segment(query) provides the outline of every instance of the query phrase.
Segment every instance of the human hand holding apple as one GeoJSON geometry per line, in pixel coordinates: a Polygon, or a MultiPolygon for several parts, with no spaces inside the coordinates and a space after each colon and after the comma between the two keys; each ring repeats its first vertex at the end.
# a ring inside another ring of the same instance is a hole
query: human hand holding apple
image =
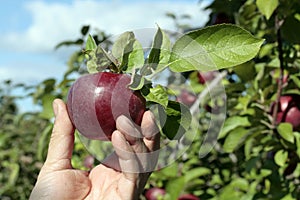
{"type": "Polygon", "coordinates": [[[136,129],[132,127],[128,119],[124,116],[116,119],[116,130],[112,134],[111,141],[116,151],[99,165],[87,171],[79,170],[72,167],[71,159],[74,145],[74,128],[68,116],[66,106],[62,100],[56,99],[53,104],[54,113],[56,117],[49,145],[48,154],[45,162],[40,172],[39,176],[30,196],[30,200],[49,199],[107,199],[126,200],[137,199],[142,191],[150,174],[146,172],[153,170],[158,154],[153,153],[159,148],[159,139],[158,130],[154,122],[151,112],[146,111],[143,116],[139,133],[144,138],[135,138],[129,133],[136,132],[136,129]],[[139,165],[137,154],[147,155],[143,158],[149,162],[144,162],[139,165]],[[145,173],[136,173],[138,171],[145,173]]]}

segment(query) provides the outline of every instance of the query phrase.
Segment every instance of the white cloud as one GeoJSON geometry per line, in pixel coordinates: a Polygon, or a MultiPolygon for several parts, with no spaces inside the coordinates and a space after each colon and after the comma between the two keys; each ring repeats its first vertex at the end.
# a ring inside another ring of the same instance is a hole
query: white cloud
{"type": "Polygon", "coordinates": [[[25,32],[13,33],[7,33],[0,38],[0,48],[16,51],[45,52],[52,51],[55,45],[64,40],[69,39],[76,39],[79,35],[80,28],[84,25],[89,24],[93,27],[103,30],[107,33],[114,34],[119,34],[125,31],[146,28],[156,28],[156,23],[162,28],[171,30],[174,28],[173,21],[165,16],[165,12],[172,12],[178,15],[185,14],[190,14],[192,18],[189,22],[195,26],[201,26],[208,19],[208,14],[203,14],[200,8],[197,4],[198,1],[191,2],[191,1],[138,1],[120,1],[116,0],[112,1],[78,0],[74,0],[71,4],[55,3],[49,3],[41,1],[28,1],[25,8],[32,14],[32,23],[25,32]]]}
{"type": "MultiPolygon", "coordinates": [[[[165,16],[165,12],[172,12],[178,15],[185,14],[191,15],[192,19],[187,21],[195,27],[203,25],[208,18],[208,12],[204,13],[201,10],[201,6],[197,5],[198,0],[177,0],[179,1],[167,0],[144,1],[134,0],[129,1],[121,0],[114,0],[110,1],[100,0],[73,0],[70,4],[60,3],[52,3],[41,1],[22,1],[25,5],[25,9],[30,13],[32,20],[28,27],[21,32],[10,32],[2,33],[0,39],[0,52],[6,52],[6,55],[0,55],[0,80],[12,79],[16,83],[21,82],[27,84],[37,84],[41,81],[51,77],[60,79],[67,68],[65,63],[68,58],[70,49],[67,51],[62,50],[58,51],[53,51],[55,45],[62,41],[69,39],[77,39],[80,35],[80,28],[84,25],[90,24],[94,28],[99,28],[107,33],[116,35],[129,30],[138,30],[139,38],[146,36],[149,37],[148,33],[154,31],[147,29],[141,31],[141,29],[148,28],[156,28],[156,23],[163,29],[173,30],[174,26],[173,21],[165,16]],[[9,55],[12,59],[1,59],[9,55]]],[[[32,105],[24,106],[22,101],[23,109],[33,109],[32,105]]]]}
{"type": "MultiPolygon", "coordinates": [[[[11,62],[1,63],[0,68],[0,83],[4,80],[11,80],[15,83],[25,83],[30,85],[34,84],[38,84],[39,82],[48,78],[62,78],[63,73],[66,69],[65,63],[61,63],[56,59],[50,55],[48,56],[42,56],[44,60],[38,59],[30,58],[30,60],[25,61],[21,59],[16,60],[11,62]]],[[[40,57],[37,54],[36,57],[40,57]]]]}

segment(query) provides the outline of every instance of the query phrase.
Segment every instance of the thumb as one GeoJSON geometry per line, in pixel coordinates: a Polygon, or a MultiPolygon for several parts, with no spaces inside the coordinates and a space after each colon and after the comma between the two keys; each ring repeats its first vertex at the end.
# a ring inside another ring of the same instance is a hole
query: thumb
{"type": "Polygon", "coordinates": [[[68,115],[65,103],[59,99],[55,99],[53,102],[53,109],[55,116],[55,120],[50,141],[48,151],[47,157],[43,168],[49,169],[52,171],[56,171],[64,169],[72,169],[71,163],[71,159],[73,150],[74,142],[74,128],[68,115]]]}

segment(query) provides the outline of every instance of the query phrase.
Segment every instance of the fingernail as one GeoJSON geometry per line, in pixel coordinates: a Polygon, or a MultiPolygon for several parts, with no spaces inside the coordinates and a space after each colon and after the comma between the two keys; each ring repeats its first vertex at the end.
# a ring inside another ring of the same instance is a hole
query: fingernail
{"type": "Polygon", "coordinates": [[[55,100],[53,102],[53,110],[55,117],[58,115],[59,110],[58,106],[59,108],[59,106],[55,100]]]}

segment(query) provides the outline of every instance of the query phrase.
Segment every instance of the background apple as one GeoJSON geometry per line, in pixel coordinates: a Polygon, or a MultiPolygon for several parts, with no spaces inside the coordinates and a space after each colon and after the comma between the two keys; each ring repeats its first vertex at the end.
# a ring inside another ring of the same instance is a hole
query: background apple
{"type": "Polygon", "coordinates": [[[166,191],[164,189],[156,187],[154,187],[149,189],[145,192],[145,196],[147,200],[157,200],[164,196],[166,193],[166,191]]]}
{"type": "Polygon", "coordinates": [[[112,132],[116,129],[115,121],[118,116],[125,115],[138,125],[140,125],[143,114],[145,111],[145,100],[138,91],[133,91],[126,87],[130,82],[131,79],[129,75],[123,74],[119,74],[108,72],[98,72],[100,73],[91,74],[80,77],[72,86],[69,92],[67,103],[68,111],[72,122],[79,132],[86,137],[90,139],[106,140],[110,140],[112,132]]]}
{"type": "MultiPolygon", "coordinates": [[[[280,98],[277,117],[276,122],[278,123],[283,122],[287,122],[292,124],[294,130],[299,131],[300,129],[300,103],[299,105],[300,99],[300,95],[292,94],[289,95],[285,95],[280,97],[280,98]]],[[[273,111],[274,103],[271,110],[273,114],[273,111]]]]}
{"type": "Polygon", "coordinates": [[[205,83],[210,81],[214,79],[216,76],[216,72],[212,71],[208,71],[210,72],[198,72],[197,74],[198,78],[198,82],[201,84],[205,84],[205,83]]]}
{"type": "Polygon", "coordinates": [[[84,166],[89,169],[92,169],[94,166],[95,158],[93,156],[89,155],[85,157],[84,162],[84,166]]]}
{"type": "Polygon", "coordinates": [[[192,93],[185,89],[183,89],[179,95],[178,94],[177,101],[182,103],[189,107],[192,106],[195,101],[196,101],[197,97],[196,95],[192,93]]]}
{"type": "Polygon", "coordinates": [[[183,194],[179,196],[178,200],[201,200],[199,198],[191,194],[183,194]]]}

